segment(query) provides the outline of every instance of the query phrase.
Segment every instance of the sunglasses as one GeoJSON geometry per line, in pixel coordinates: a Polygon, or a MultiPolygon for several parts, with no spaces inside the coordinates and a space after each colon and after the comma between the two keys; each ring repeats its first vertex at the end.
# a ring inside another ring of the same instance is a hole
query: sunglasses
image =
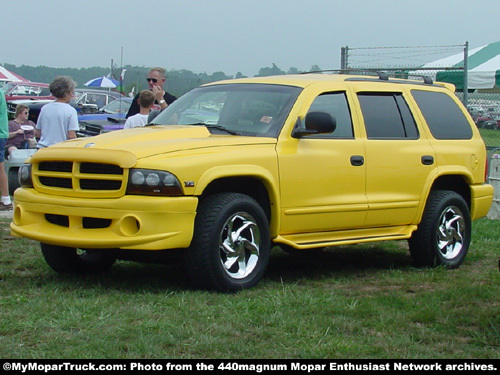
{"type": "Polygon", "coordinates": [[[148,83],[149,82],[157,83],[158,80],[155,78],[148,78],[146,79],[148,83]]]}

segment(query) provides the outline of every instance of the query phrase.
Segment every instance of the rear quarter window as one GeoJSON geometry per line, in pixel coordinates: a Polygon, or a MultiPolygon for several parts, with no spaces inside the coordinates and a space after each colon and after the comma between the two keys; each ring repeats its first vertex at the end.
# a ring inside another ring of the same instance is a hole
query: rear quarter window
{"type": "Polygon", "coordinates": [[[434,138],[439,139],[472,139],[472,130],[469,122],[454,100],[444,93],[418,90],[412,90],[412,94],[419,107],[434,138]]]}

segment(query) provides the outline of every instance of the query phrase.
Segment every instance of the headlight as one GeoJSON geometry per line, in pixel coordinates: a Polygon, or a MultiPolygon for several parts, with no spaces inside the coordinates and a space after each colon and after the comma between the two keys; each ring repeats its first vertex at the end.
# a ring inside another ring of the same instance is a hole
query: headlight
{"type": "Polygon", "coordinates": [[[19,167],[18,173],[18,177],[19,183],[21,187],[27,187],[32,188],[33,186],[32,178],[31,173],[32,165],[30,164],[24,164],[19,167]]]}
{"type": "Polygon", "coordinates": [[[164,171],[141,169],[131,169],[129,173],[129,177],[127,189],[127,194],[146,195],[160,195],[173,196],[184,195],[179,180],[171,173],[164,171]]]}

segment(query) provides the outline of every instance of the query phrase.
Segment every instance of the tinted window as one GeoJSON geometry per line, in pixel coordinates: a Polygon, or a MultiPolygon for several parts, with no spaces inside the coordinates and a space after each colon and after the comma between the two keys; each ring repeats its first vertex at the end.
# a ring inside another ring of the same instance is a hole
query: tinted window
{"type": "Polygon", "coordinates": [[[418,138],[418,133],[415,122],[405,101],[400,93],[360,93],[358,96],[362,111],[368,139],[390,139],[394,138],[398,139],[413,138],[418,138]]]}
{"type": "Polygon", "coordinates": [[[337,92],[333,93],[325,93],[318,96],[311,105],[309,112],[317,112],[317,111],[329,113],[336,121],[336,128],[334,132],[328,134],[324,134],[313,136],[313,138],[319,137],[324,138],[353,138],[353,134],[351,116],[346,97],[344,92],[337,92]]]}
{"type": "Polygon", "coordinates": [[[412,94],[416,101],[423,115],[434,138],[439,139],[470,139],[472,136],[472,131],[469,123],[463,113],[454,101],[447,94],[436,92],[413,90],[412,94]]]}

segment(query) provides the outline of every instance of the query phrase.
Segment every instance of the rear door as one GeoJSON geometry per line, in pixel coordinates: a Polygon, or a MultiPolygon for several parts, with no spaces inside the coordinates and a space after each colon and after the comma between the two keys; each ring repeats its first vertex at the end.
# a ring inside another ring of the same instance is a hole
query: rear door
{"type": "Polygon", "coordinates": [[[360,91],[356,92],[360,107],[366,132],[366,191],[369,207],[365,225],[369,227],[403,225],[413,223],[417,215],[418,208],[426,182],[435,164],[435,155],[430,143],[419,130],[403,91],[392,90],[393,86],[385,91],[360,91]]]}

